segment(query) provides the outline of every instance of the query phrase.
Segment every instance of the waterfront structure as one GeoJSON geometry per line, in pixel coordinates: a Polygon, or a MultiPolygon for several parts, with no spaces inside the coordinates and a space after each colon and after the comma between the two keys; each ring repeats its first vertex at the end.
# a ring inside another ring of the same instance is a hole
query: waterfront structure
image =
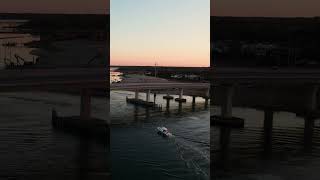
{"type": "Polygon", "coordinates": [[[54,126],[59,125],[59,127],[63,127],[68,126],[72,128],[92,131],[92,128],[102,128],[102,133],[106,132],[110,123],[108,120],[101,120],[91,117],[91,97],[94,91],[98,90],[102,90],[107,97],[108,84],[107,71],[105,68],[61,68],[59,69],[27,69],[23,71],[13,70],[0,70],[0,92],[27,91],[54,91],[80,94],[81,101],[80,106],[80,115],[78,116],[58,118],[56,110],[53,110],[52,119],[54,126]]]}
{"type": "Polygon", "coordinates": [[[242,128],[245,124],[245,120],[234,116],[232,112],[233,107],[247,107],[259,109],[264,111],[264,150],[267,154],[271,152],[272,148],[272,137],[274,112],[281,111],[291,112],[304,118],[305,127],[304,128],[304,142],[307,151],[312,145],[313,132],[316,119],[320,117],[319,104],[320,106],[320,74],[318,70],[302,69],[280,69],[276,70],[272,69],[228,68],[216,68],[212,70],[211,79],[211,90],[212,88],[211,98],[214,99],[211,104],[216,106],[220,106],[221,110],[220,114],[211,115],[211,126],[217,126],[220,130],[220,143],[221,154],[220,159],[222,166],[227,166],[228,162],[231,134],[233,128],[242,128]]]}

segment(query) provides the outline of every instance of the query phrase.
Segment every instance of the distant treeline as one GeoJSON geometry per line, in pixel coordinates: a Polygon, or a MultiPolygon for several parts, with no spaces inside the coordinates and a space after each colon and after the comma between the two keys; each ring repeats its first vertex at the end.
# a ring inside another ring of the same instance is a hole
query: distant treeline
{"type": "MultiPolygon", "coordinates": [[[[209,70],[209,68],[207,67],[173,67],[157,66],[156,68],[159,73],[159,71],[168,72],[183,72],[198,73],[205,72],[209,70]]],[[[154,71],[155,69],[155,67],[153,66],[110,66],[112,67],[116,67],[120,69],[122,71],[136,71],[140,72],[147,71],[154,71]]]]}
{"type": "Polygon", "coordinates": [[[211,16],[211,41],[220,40],[232,40],[255,41],[280,41],[278,42],[288,41],[294,39],[303,41],[307,41],[311,40],[320,42],[320,17],[308,18],[276,18],[254,17],[221,17],[211,16]]]}
{"type": "MultiPolygon", "coordinates": [[[[208,67],[164,67],[160,66],[156,68],[157,76],[158,77],[171,79],[171,75],[196,75],[200,76],[202,80],[208,80],[210,71],[209,72],[210,68],[208,67]]],[[[148,74],[154,76],[155,71],[155,67],[151,66],[111,66],[113,67],[117,67],[119,71],[126,73],[134,73],[141,74],[139,73],[148,74]]]]}

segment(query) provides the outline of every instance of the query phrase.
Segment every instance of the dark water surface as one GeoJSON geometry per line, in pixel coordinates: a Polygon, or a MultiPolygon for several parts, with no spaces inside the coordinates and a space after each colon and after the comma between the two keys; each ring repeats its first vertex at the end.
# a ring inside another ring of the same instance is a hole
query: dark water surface
{"type": "MultiPolygon", "coordinates": [[[[199,98],[195,107],[192,108],[190,96],[187,103],[182,105],[182,108],[179,112],[178,103],[171,101],[170,112],[165,111],[165,102],[160,94],[157,95],[156,104],[163,104],[164,112],[138,107],[126,103],[126,96],[133,97],[135,93],[122,91],[111,91],[111,118],[112,122],[111,135],[111,143],[112,175],[114,180],[130,179],[147,180],[151,179],[156,180],[169,180],[173,179],[196,180],[209,179],[210,146],[209,142],[209,111],[205,107],[204,100],[199,98]],[[165,126],[176,136],[170,139],[159,136],[156,131],[157,126],[165,126]]],[[[141,99],[145,99],[145,93],[140,93],[141,99]]]]}
{"type": "MultiPolygon", "coordinates": [[[[96,179],[103,179],[108,171],[108,149],[105,143],[95,141],[91,139],[83,138],[53,129],[51,123],[51,112],[52,108],[56,108],[59,113],[64,116],[79,115],[79,104],[80,98],[77,96],[40,92],[32,92],[28,93],[1,93],[0,96],[0,153],[0,179],[6,179],[10,178],[17,179],[96,179]]],[[[93,116],[101,118],[106,118],[106,102],[105,98],[93,98],[93,116]]]]}
{"type": "MultiPolygon", "coordinates": [[[[233,116],[245,119],[245,127],[242,129],[232,129],[231,131],[229,160],[223,169],[222,164],[219,160],[221,159],[219,138],[221,129],[214,126],[211,130],[211,138],[213,162],[212,171],[212,179],[261,180],[261,179],[274,180],[299,180],[303,179],[314,180],[319,179],[320,175],[320,128],[319,124],[316,120],[312,143],[306,144],[304,140],[304,117],[297,117],[294,113],[284,112],[275,112],[273,122],[272,143],[268,145],[265,140],[265,135],[263,125],[264,121],[264,112],[260,110],[245,108],[233,108],[233,116]]],[[[218,114],[221,110],[218,108],[213,108],[212,114],[218,114]]]]}

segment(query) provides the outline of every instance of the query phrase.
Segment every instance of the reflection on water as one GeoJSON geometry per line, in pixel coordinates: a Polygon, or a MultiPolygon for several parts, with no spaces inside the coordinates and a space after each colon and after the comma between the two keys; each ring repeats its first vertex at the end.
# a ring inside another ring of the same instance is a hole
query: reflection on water
{"type": "MultiPolygon", "coordinates": [[[[126,103],[126,96],[133,97],[135,93],[123,91],[111,91],[111,117],[112,121],[111,136],[112,174],[113,179],[160,179],[193,179],[209,179],[209,163],[210,159],[209,132],[209,112],[205,107],[205,103],[201,98],[197,99],[197,104],[193,108],[191,96],[187,98],[187,103],[182,105],[180,111],[178,103],[171,101],[170,107],[169,111],[161,111],[139,107],[126,103]],[[166,126],[176,137],[168,139],[158,135],[155,129],[159,126],[166,126]]],[[[165,107],[167,102],[163,100],[163,94],[157,94],[156,99],[156,103],[165,107]]],[[[145,95],[141,93],[140,98],[145,100],[145,95]]]]}

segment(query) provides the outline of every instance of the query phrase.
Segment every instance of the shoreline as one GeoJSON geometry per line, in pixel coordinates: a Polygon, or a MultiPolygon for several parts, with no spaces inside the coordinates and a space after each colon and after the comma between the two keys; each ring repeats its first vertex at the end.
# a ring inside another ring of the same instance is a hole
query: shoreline
{"type": "MultiPolygon", "coordinates": [[[[122,76],[123,78],[121,82],[117,82],[120,83],[146,83],[150,82],[155,83],[159,83],[164,82],[162,83],[171,82],[187,82],[185,81],[174,81],[163,78],[149,76],[136,74],[131,74],[127,75],[124,75],[122,76]]],[[[202,90],[190,90],[186,89],[185,91],[184,89],[184,95],[192,97],[193,96],[204,97],[206,96],[206,92],[202,90]]],[[[165,94],[164,95],[168,93],[172,95],[179,95],[179,90],[175,90],[171,89],[172,90],[158,90],[152,91],[152,93],[163,94],[165,94]]],[[[132,92],[134,91],[126,90],[124,91],[126,92],[132,92]]],[[[113,91],[122,91],[124,90],[110,90],[113,91]]],[[[140,91],[143,93],[144,93],[144,91],[140,91]]]]}

